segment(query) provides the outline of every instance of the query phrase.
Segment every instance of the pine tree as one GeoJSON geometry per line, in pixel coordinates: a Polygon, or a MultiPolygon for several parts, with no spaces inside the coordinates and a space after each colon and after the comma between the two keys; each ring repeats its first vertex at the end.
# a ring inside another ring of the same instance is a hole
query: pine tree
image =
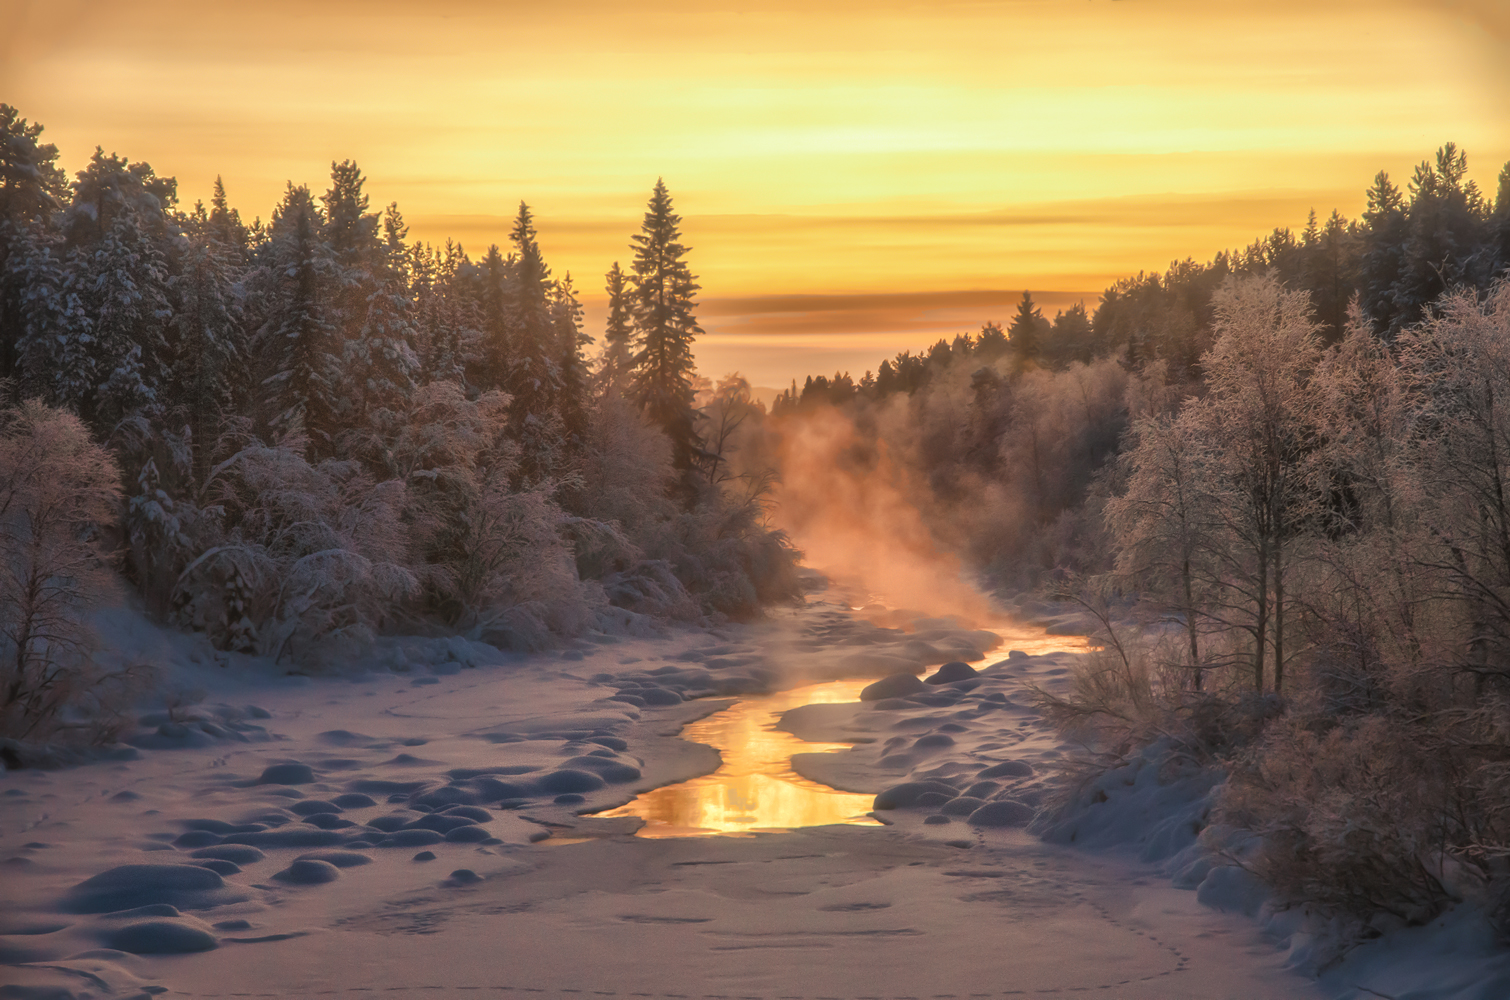
{"type": "Polygon", "coordinates": [[[22,392],[23,346],[39,303],[27,302],[47,286],[34,280],[34,272],[48,255],[45,246],[51,239],[46,226],[53,212],[61,205],[67,189],[65,172],[56,165],[58,153],[56,146],[39,142],[43,127],[19,117],[17,109],[0,103],[0,385],[7,380],[13,393],[22,392]]]}
{"type": "Polygon", "coordinates": [[[510,262],[504,258],[498,245],[490,245],[486,255],[475,271],[474,306],[479,318],[480,334],[476,348],[468,360],[469,381],[481,392],[503,389],[508,381],[513,350],[508,319],[508,283],[510,279],[510,262]]]}
{"type": "Polygon", "coordinates": [[[123,416],[142,411],[158,412],[167,373],[166,325],[170,315],[168,261],[132,211],[119,212],[100,240],[86,247],[74,248],[68,262],[92,326],[90,342],[71,345],[58,374],[77,386],[78,396],[70,401],[98,433],[107,433],[123,416]]]}
{"type": "Polygon", "coordinates": [[[221,242],[214,224],[189,238],[180,273],[170,279],[173,305],[168,334],[168,386],[163,403],[166,411],[181,417],[190,430],[194,482],[203,482],[209,470],[209,458],[221,428],[223,415],[250,404],[240,285],[242,247],[221,242]]]}
{"type": "Polygon", "coordinates": [[[476,308],[464,293],[462,271],[472,269],[462,248],[449,239],[442,252],[427,245],[416,245],[411,252],[409,265],[415,302],[416,348],[419,355],[419,376],[422,382],[448,381],[460,384],[465,381],[464,341],[475,339],[477,322],[476,308]]]}
{"type": "MultiPolygon", "coordinates": [[[[550,271],[541,254],[531,212],[522,201],[510,236],[514,246],[510,302],[507,317],[513,349],[506,388],[513,398],[511,410],[516,428],[522,428],[530,421],[543,426],[556,414],[561,390],[561,372],[556,348],[557,333],[550,305],[552,290],[550,271]]],[[[528,465],[531,460],[527,453],[523,464],[528,465]]]]}
{"type": "Polygon", "coordinates": [[[1008,351],[1008,342],[1004,332],[1000,325],[995,322],[989,322],[983,325],[979,336],[976,342],[975,352],[981,359],[989,361],[1001,356],[1008,351]]]}
{"type": "Polygon", "coordinates": [[[635,333],[643,345],[635,360],[631,395],[649,417],[671,439],[673,466],[684,471],[692,471],[702,451],[695,425],[692,342],[702,331],[693,314],[695,294],[700,288],[684,257],[690,249],[680,243],[680,217],[672,211],[672,202],[663,180],[657,180],[640,232],[632,237],[635,255],[632,265],[635,333]]]}
{"type": "Polygon", "coordinates": [[[1506,162],[1499,175],[1493,214],[1490,219],[1489,242],[1489,250],[1493,260],[1491,271],[1492,278],[1510,274],[1510,162],[1506,162]]]}
{"type": "Polygon", "coordinates": [[[1397,326],[1411,324],[1422,318],[1426,307],[1445,291],[1464,283],[1476,287],[1487,282],[1487,261],[1482,259],[1483,224],[1486,213],[1482,197],[1473,181],[1466,181],[1466,155],[1449,142],[1436,153],[1435,164],[1424,160],[1416,169],[1411,185],[1412,198],[1406,209],[1406,235],[1401,255],[1401,272],[1393,290],[1397,326]]]}
{"type": "Polygon", "coordinates": [[[1083,302],[1077,302],[1068,309],[1057,313],[1052,326],[1053,333],[1052,342],[1056,357],[1064,361],[1077,360],[1089,364],[1092,354],[1091,338],[1092,334],[1091,323],[1083,302]]]}
{"type": "Polygon", "coordinates": [[[243,224],[236,209],[229,206],[224,185],[221,176],[217,175],[213,191],[211,206],[207,221],[216,239],[223,247],[231,249],[244,257],[250,249],[248,228],[243,224]]]}
{"type": "Polygon", "coordinates": [[[605,330],[605,345],[603,365],[603,377],[606,382],[612,382],[629,369],[634,354],[632,305],[630,299],[631,292],[625,274],[616,260],[606,276],[609,312],[605,330]]]}
{"type": "Polygon", "coordinates": [[[1394,320],[1399,310],[1395,298],[1395,289],[1403,268],[1402,255],[1406,226],[1403,195],[1384,171],[1379,171],[1367,193],[1367,207],[1363,216],[1365,225],[1360,296],[1361,305],[1373,324],[1376,333],[1381,335],[1399,329],[1394,320]]]}
{"type": "Polygon", "coordinates": [[[561,381],[559,411],[569,453],[579,451],[587,435],[589,377],[582,349],[593,341],[582,329],[582,308],[576,296],[569,271],[552,289],[550,309],[556,332],[559,371],[561,381]]]}
{"type": "Polygon", "coordinates": [[[328,287],[338,271],[330,245],[320,238],[321,218],[307,187],[290,185],[272,220],[256,278],[258,308],[262,318],[258,334],[259,347],[271,368],[261,381],[266,393],[266,422],[272,429],[285,433],[304,433],[315,456],[334,455],[340,405],[340,377],[337,332],[330,316],[328,287]]]}
{"type": "Polygon", "coordinates": [[[330,433],[364,426],[372,413],[397,409],[414,384],[412,375],[418,364],[410,345],[413,335],[410,311],[411,303],[403,261],[406,228],[396,205],[390,205],[386,219],[369,210],[369,199],[364,190],[365,179],[356,163],[348,160],[332,164],[331,186],[321,198],[324,208],[321,236],[332,252],[334,268],[329,297],[329,316],[337,335],[329,353],[336,359],[335,425],[330,433]]]}
{"type": "Polygon", "coordinates": [[[1043,323],[1041,312],[1033,303],[1030,292],[1024,291],[1022,299],[1018,306],[1017,311],[1008,329],[1008,341],[1020,364],[1036,361],[1041,353],[1040,329],[1043,323]]]}
{"type": "Polygon", "coordinates": [[[554,287],[539,247],[531,211],[522,201],[511,235],[516,251],[510,259],[506,320],[512,349],[505,387],[511,395],[510,420],[521,444],[518,484],[523,485],[556,475],[563,461],[566,438],[562,410],[563,397],[562,347],[551,305],[554,287]]]}

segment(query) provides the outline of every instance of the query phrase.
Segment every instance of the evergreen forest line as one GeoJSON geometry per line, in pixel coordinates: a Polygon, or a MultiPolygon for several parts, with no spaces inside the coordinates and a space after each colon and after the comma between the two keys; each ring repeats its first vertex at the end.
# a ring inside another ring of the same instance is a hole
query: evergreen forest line
{"type": "MultiPolygon", "coordinates": [[[[439,248],[411,240],[396,203],[375,212],[356,163],[335,163],[323,194],[292,182],[266,222],[245,223],[218,180],[210,204],[179,207],[174,179],[99,149],[70,181],[37,126],[0,104],[0,370],[8,460],[1,517],[7,577],[0,599],[0,635],[6,643],[0,716],[11,735],[41,732],[69,697],[88,649],[79,618],[108,582],[75,569],[80,545],[117,568],[157,619],[206,632],[219,648],[311,663],[332,643],[392,630],[454,630],[509,648],[530,649],[591,628],[645,630],[657,619],[756,615],[762,603],[795,596],[795,552],[764,520],[764,480],[735,479],[702,434],[711,393],[698,400],[691,357],[697,287],[667,188],[657,181],[626,271],[616,262],[606,278],[612,301],[603,351],[591,362],[572,276],[555,277],[542,257],[530,208],[521,203],[508,243],[474,260],[453,242],[439,248]],[[58,505],[65,488],[89,502],[58,505]]],[[[748,406],[748,392],[736,383],[722,398],[748,406]]]]}

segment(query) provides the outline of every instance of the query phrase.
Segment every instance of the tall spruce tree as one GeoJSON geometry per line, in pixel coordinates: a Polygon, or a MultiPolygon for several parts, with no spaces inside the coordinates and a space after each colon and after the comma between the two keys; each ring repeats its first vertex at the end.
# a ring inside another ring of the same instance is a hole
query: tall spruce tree
{"type": "Polygon", "coordinates": [[[54,258],[47,246],[52,241],[47,225],[53,212],[61,206],[67,190],[66,174],[57,164],[57,147],[39,142],[43,127],[20,117],[16,108],[0,103],[0,380],[9,380],[14,397],[6,402],[18,401],[21,390],[22,353],[42,291],[56,282],[39,281],[39,270],[54,258]]]}
{"type": "Polygon", "coordinates": [[[512,263],[511,299],[507,317],[513,349],[506,387],[513,398],[511,409],[516,426],[521,427],[530,420],[543,424],[557,408],[561,377],[556,346],[556,328],[551,308],[553,289],[549,268],[543,260],[531,211],[522,201],[510,237],[515,247],[512,263]]]}
{"type": "Polygon", "coordinates": [[[1379,171],[1367,193],[1367,208],[1363,216],[1365,226],[1361,260],[1360,301],[1377,334],[1392,336],[1399,328],[1400,308],[1396,299],[1397,286],[1404,269],[1403,254],[1407,228],[1404,197],[1385,171],[1379,171]]]}
{"type": "Polygon", "coordinates": [[[467,368],[469,382],[483,392],[503,389],[508,382],[510,365],[514,352],[508,320],[508,305],[511,262],[505,258],[497,245],[493,243],[473,273],[474,308],[478,317],[480,337],[467,368]]]}
{"type": "Polygon", "coordinates": [[[255,301],[261,321],[257,345],[268,368],[263,377],[266,423],[279,432],[304,432],[314,457],[332,456],[340,406],[339,332],[332,321],[329,288],[339,270],[330,245],[320,237],[322,220],[308,188],[291,184],[273,217],[255,277],[255,301]]]}
{"type": "Polygon", "coordinates": [[[556,291],[540,249],[531,211],[522,201],[511,236],[516,251],[511,257],[508,307],[506,317],[512,351],[505,387],[511,395],[510,418],[521,445],[518,482],[535,482],[557,475],[565,456],[566,434],[562,417],[563,394],[562,347],[552,303],[556,291]]]}
{"type": "Polygon", "coordinates": [[[603,363],[603,377],[605,382],[612,382],[629,369],[634,355],[631,291],[627,277],[616,260],[606,276],[606,290],[609,297],[608,304],[609,312],[605,329],[605,347],[603,363]]]}
{"type": "Polygon", "coordinates": [[[1008,330],[1008,341],[1020,364],[1036,361],[1041,353],[1040,331],[1044,321],[1040,310],[1034,305],[1029,291],[1025,291],[1008,330]]]}
{"type": "Polygon", "coordinates": [[[673,466],[684,471],[693,470],[703,452],[695,424],[692,342],[702,331],[693,314],[695,294],[700,288],[685,258],[690,249],[680,242],[680,217],[673,212],[671,198],[663,181],[658,178],[639,233],[632,236],[635,257],[632,264],[634,329],[643,346],[635,359],[630,393],[647,415],[671,439],[673,466]]]}
{"type": "Polygon", "coordinates": [[[550,309],[555,326],[560,380],[559,412],[568,452],[579,452],[587,435],[589,379],[583,348],[594,339],[582,330],[583,311],[574,289],[571,275],[568,271],[563,278],[554,284],[550,301],[550,309]]]}

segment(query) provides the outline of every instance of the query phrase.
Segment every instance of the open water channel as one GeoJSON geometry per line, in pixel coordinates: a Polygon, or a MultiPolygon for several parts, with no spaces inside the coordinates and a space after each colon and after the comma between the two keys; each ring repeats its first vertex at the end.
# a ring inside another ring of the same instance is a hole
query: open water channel
{"type": "MultiPolygon", "coordinates": [[[[882,826],[870,815],[875,795],[842,791],[799,776],[791,767],[791,757],[798,753],[842,752],[852,744],[811,742],[775,728],[785,712],[806,705],[858,702],[861,690],[878,678],[862,678],[811,684],[762,696],[744,698],[725,709],[685,726],[680,734],[683,739],[712,746],[720,752],[723,764],[714,773],[652,790],[621,807],[598,814],[607,817],[636,816],[646,821],[638,837],[735,836],[836,824],[882,826]]],[[[1003,642],[996,651],[1019,650],[1032,655],[1058,651],[1082,651],[1088,647],[1084,637],[1050,635],[1041,628],[1017,622],[1001,621],[982,627],[997,634],[1003,642]]]]}

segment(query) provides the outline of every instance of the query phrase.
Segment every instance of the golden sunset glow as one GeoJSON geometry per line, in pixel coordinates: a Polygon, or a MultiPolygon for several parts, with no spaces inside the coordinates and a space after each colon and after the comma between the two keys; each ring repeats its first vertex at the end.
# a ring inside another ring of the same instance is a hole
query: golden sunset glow
{"type": "Polygon", "coordinates": [[[758,384],[778,385],[813,370],[872,367],[879,357],[1009,315],[999,303],[1026,288],[1051,303],[1093,297],[1113,279],[1248,242],[1278,225],[1303,226],[1308,209],[1360,214],[1368,181],[1382,168],[1403,185],[1414,165],[1448,140],[1469,151],[1471,176],[1488,192],[1510,152],[1510,14],[1500,0],[1239,3],[1216,0],[1031,0],[991,3],[527,4],[470,0],[198,4],[180,0],[5,0],[0,45],[0,98],[44,125],[72,171],[99,145],[177,177],[182,202],[207,199],[217,173],[245,218],[268,215],[288,180],[324,189],[332,159],[354,158],[365,171],[374,206],[397,200],[417,239],[458,239],[475,255],[503,239],[521,198],[535,210],[546,259],[585,293],[590,333],[601,327],[602,274],[626,249],[656,177],[667,180],[703,287],[705,374],[741,368],[758,384]],[[860,323],[852,310],[777,308],[794,296],[873,296],[860,323]],[[889,296],[990,291],[998,296],[939,306],[889,296]]]}

